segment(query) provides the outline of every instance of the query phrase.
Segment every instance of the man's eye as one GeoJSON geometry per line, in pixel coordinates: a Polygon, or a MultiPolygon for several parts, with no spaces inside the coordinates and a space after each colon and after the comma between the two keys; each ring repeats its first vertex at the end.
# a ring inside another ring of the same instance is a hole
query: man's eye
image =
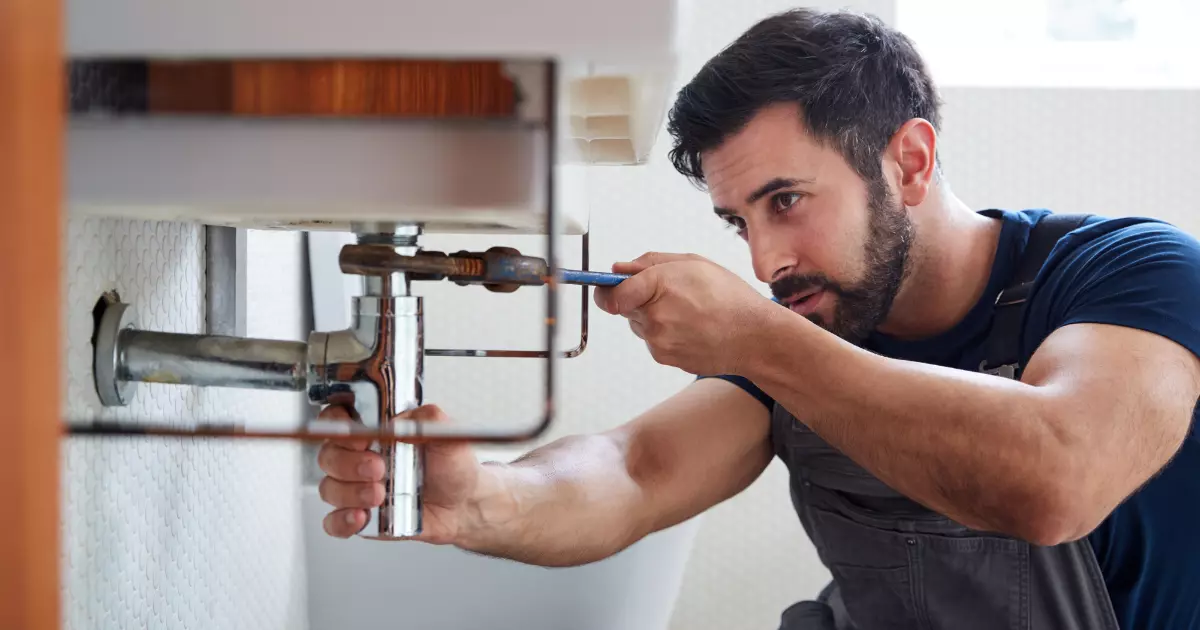
{"type": "Polygon", "coordinates": [[[798,202],[801,199],[802,195],[798,193],[791,192],[789,193],[782,193],[773,197],[774,211],[779,212],[785,212],[798,202]]]}
{"type": "Polygon", "coordinates": [[[745,228],[745,221],[741,217],[731,216],[724,217],[724,218],[729,227],[739,232],[743,231],[745,228]]]}

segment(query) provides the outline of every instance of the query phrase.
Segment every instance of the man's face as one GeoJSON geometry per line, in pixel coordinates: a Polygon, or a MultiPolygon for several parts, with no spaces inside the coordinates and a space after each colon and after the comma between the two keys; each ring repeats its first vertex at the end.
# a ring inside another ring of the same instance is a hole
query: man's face
{"type": "Polygon", "coordinates": [[[905,206],[895,199],[885,181],[865,182],[835,149],[818,144],[807,132],[796,105],[772,105],[759,112],[744,129],[702,157],[704,175],[717,214],[730,223],[749,244],[756,278],[769,284],[774,296],[794,311],[853,343],[859,343],[884,321],[903,280],[913,232],[905,206]]]}

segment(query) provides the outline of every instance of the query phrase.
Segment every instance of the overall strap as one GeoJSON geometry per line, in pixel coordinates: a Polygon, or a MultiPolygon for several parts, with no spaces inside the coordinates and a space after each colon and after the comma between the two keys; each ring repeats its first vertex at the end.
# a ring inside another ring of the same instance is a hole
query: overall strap
{"type": "Polygon", "coordinates": [[[1035,224],[1031,230],[1025,249],[1019,261],[1013,279],[1007,288],[1000,293],[996,300],[993,323],[987,339],[985,359],[980,365],[980,371],[1016,379],[1020,360],[1019,352],[1024,304],[1030,296],[1034,282],[1054,247],[1060,239],[1086,222],[1093,215],[1083,214],[1048,214],[1035,224]]]}

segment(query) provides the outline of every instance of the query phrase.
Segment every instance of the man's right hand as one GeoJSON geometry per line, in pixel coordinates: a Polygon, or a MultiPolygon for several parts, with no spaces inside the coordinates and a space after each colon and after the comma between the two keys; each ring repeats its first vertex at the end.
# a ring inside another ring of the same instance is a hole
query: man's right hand
{"type": "MultiPolygon", "coordinates": [[[[719,379],[703,379],[625,424],[602,433],[567,436],[540,447],[506,464],[480,464],[466,443],[424,444],[423,511],[424,531],[416,540],[455,546],[475,553],[543,566],[574,566],[607,558],[654,531],[677,524],[736,494],[756,479],[771,459],[769,413],[762,403],[733,384],[719,379]]],[[[322,498],[336,508],[323,520],[327,533],[346,538],[363,529],[369,508],[379,505],[383,497],[383,460],[368,448],[367,440],[353,443],[343,440],[326,444],[318,455],[320,467],[329,475],[319,484],[322,498]]],[[[444,422],[446,416],[435,406],[423,406],[399,417],[444,422]]],[[[350,421],[350,413],[337,406],[326,409],[321,418],[350,421]]]]}
{"type": "MultiPolygon", "coordinates": [[[[423,532],[413,539],[436,544],[454,544],[477,518],[477,511],[470,506],[484,470],[469,446],[463,443],[433,443],[422,446],[425,467],[423,484],[423,532]]],[[[327,442],[319,451],[318,464],[327,476],[319,483],[319,492],[322,499],[334,508],[323,521],[325,531],[332,536],[345,538],[356,534],[365,526],[369,509],[380,505],[384,497],[384,461],[378,454],[368,449],[368,440],[327,442]]],[[[436,405],[425,405],[402,414],[397,418],[424,421],[444,421],[448,418],[436,405]]],[[[324,420],[353,421],[350,414],[343,406],[329,406],[319,416],[324,420]]]]}

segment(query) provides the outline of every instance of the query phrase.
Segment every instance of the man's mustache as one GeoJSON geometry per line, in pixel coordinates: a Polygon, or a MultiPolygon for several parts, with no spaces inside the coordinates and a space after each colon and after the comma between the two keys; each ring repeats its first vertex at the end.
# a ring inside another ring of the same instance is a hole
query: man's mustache
{"type": "Polygon", "coordinates": [[[840,295],[844,292],[841,286],[831,279],[821,274],[809,274],[801,275],[797,274],[783,277],[776,280],[769,285],[771,292],[776,299],[782,301],[801,293],[810,292],[814,290],[825,290],[840,295]]]}

